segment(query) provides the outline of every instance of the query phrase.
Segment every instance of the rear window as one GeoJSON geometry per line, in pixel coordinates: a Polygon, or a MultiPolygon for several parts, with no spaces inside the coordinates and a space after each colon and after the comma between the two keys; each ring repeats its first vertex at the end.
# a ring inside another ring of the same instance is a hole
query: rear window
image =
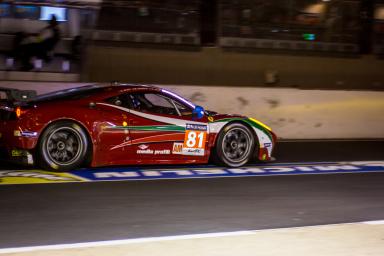
{"type": "Polygon", "coordinates": [[[41,102],[59,100],[75,100],[87,98],[97,93],[101,92],[105,90],[105,87],[82,87],[80,88],[76,88],[59,91],[47,94],[44,94],[36,97],[32,102],[41,102]]]}

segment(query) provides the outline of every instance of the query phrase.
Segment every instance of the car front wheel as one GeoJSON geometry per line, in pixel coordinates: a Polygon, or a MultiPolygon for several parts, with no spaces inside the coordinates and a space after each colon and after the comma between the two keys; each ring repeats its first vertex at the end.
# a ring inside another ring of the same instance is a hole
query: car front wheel
{"type": "Polygon", "coordinates": [[[231,167],[239,167],[244,165],[249,162],[254,154],[255,144],[256,144],[254,136],[251,130],[246,126],[240,123],[232,123],[223,128],[223,129],[219,134],[217,139],[215,148],[214,157],[217,163],[225,165],[231,167]]]}

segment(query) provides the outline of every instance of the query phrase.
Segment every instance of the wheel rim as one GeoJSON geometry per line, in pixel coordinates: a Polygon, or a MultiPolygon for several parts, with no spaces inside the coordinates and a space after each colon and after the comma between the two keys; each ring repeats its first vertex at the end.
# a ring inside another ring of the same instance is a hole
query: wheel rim
{"type": "Polygon", "coordinates": [[[77,161],[80,157],[83,150],[83,141],[79,132],[71,127],[63,127],[54,130],[50,135],[47,140],[46,147],[46,151],[47,155],[51,161],[58,165],[69,165],[77,161]]]}
{"type": "Polygon", "coordinates": [[[251,137],[249,133],[245,130],[241,128],[233,128],[226,133],[223,139],[222,143],[222,147],[225,158],[229,160],[234,163],[239,163],[247,159],[249,155],[251,148],[251,137]]]}

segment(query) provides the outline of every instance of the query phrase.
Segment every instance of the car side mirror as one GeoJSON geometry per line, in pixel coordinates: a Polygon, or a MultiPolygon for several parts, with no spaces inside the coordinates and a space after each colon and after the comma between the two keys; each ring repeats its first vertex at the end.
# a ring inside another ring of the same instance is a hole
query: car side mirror
{"type": "Polygon", "coordinates": [[[204,108],[200,106],[196,106],[193,111],[192,113],[192,117],[196,119],[200,119],[204,117],[205,113],[205,112],[204,108]]]}

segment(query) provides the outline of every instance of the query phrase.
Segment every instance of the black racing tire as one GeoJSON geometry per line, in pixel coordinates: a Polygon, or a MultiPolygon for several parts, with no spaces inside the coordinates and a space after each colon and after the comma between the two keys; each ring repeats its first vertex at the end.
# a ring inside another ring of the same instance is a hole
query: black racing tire
{"type": "Polygon", "coordinates": [[[91,148],[89,136],[85,130],[79,125],[70,121],[59,121],[48,126],[41,135],[36,150],[36,156],[38,165],[43,169],[57,172],[61,172],[75,169],[89,162],[91,148]]]}
{"type": "Polygon", "coordinates": [[[213,161],[217,164],[235,168],[240,167],[246,164],[253,158],[254,154],[254,150],[257,143],[254,133],[245,125],[241,123],[230,123],[221,130],[216,141],[215,146],[213,153],[213,161]]]}

